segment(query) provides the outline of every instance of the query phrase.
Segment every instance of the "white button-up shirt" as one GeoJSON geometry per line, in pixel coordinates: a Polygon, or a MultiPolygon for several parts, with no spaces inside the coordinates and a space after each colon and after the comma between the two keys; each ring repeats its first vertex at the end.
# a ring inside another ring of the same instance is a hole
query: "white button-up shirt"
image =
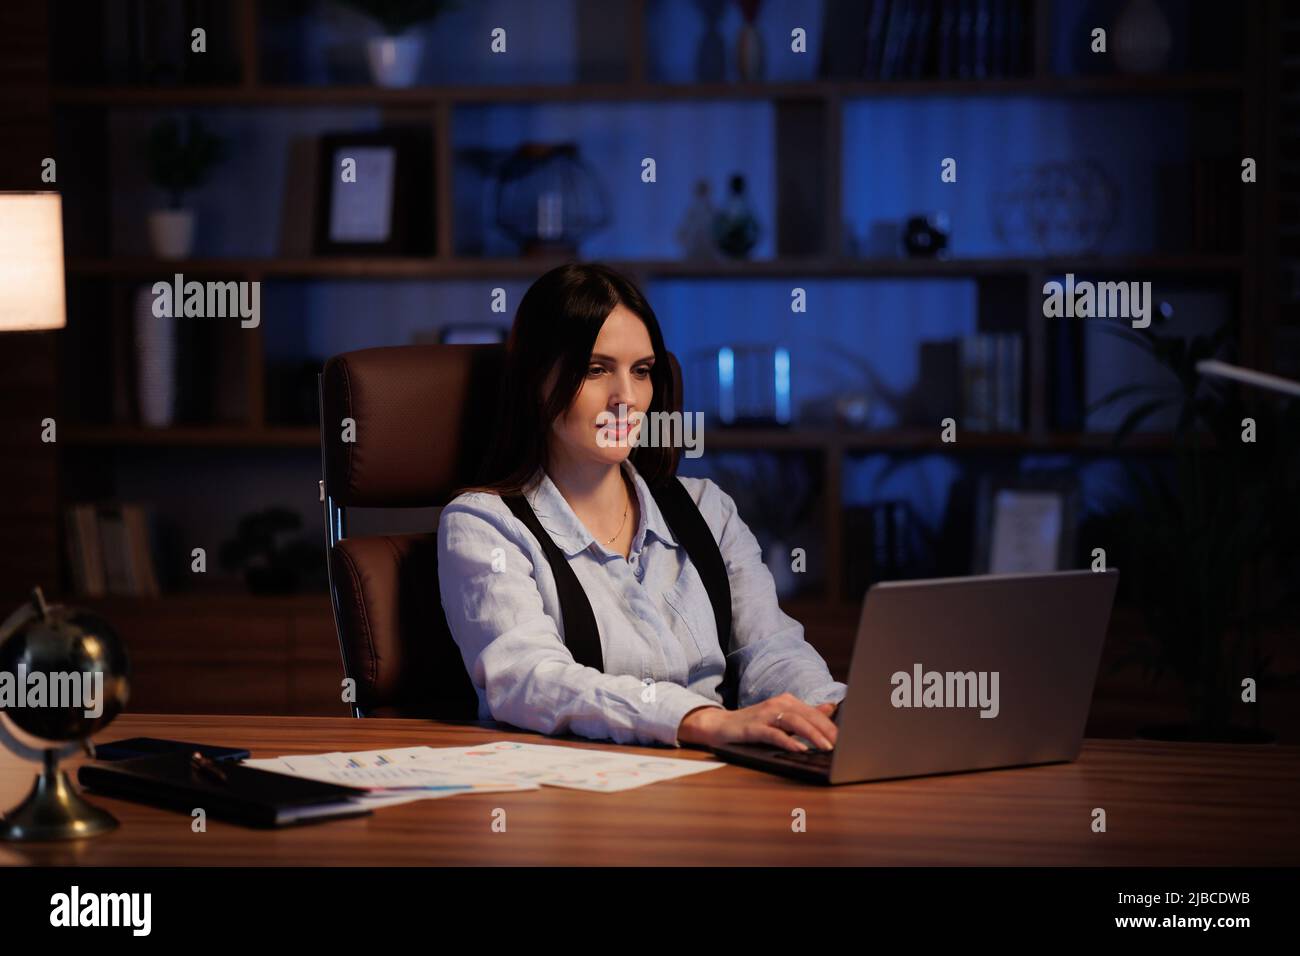
{"type": "MultiPolygon", "coordinates": [[[[605,673],[577,663],[562,640],[563,622],[554,575],[539,542],[496,494],[476,492],[459,495],[441,511],[438,530],[439,587],[447,621],[479,697],[479,716],[548,734],[567,733],[631,744],[662,743],[680,747],[676,732],[684,715],[699,706],[722,706],[720,688],[725,662],[707,589],[630,460],[622,464],[634,481],[641,515],[628,558],[603,547],[584,526],[547,474],[526,496],[539,520],[566,558],[590,601],[599,633],[605,673]]],[[[738,514],[733,499],[709,479],[681,478],[717,541],[727,568],[731,593],[735,665],[739,667],[739,707],[746,707],[787,691],[811,705],[843,700],[847,685],[833,680],[823,658],[805,641],[802,625],[779,609],[773,577],[763,562],[758,542],[738,514]]]]}

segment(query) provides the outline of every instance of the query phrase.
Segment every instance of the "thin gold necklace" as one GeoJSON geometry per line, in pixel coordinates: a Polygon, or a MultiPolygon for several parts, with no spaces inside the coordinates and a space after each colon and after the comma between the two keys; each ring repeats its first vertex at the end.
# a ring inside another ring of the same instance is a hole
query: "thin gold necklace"
{"type": "MultiPolygon", "coordinates": [[[[603,544],[611,544],[621,533],[622,529],[625,525],[627,516],[630,509],[631,496],[629,492],[627,503],[625,506],[625,511],[619,527],[615,534],[609,539],[603,542],[603,544]]],[[[627,491],[626,482],[624,482],[625,487],[625,491],[627,491]]]]}

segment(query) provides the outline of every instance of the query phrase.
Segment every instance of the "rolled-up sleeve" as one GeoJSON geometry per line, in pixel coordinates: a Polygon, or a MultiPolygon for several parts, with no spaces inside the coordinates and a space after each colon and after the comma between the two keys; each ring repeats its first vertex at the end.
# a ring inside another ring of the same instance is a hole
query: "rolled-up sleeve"
{"type": "Polygon", "coordinates": [[[438,537],[439,589],[448,624],[474,686],[483,694],[493,719],[546,734],[568,733],[627,744],[661,743],[679,747],[677,728],[688,711],[718,703],[670,681],[644,682],[633,675],[611,675],[576,662],[561,638],[558,622],[545,609],[532,558],[518,536],[530,534],[514,516],[500,513],[473,494],[448,504],[439,518],[438,537]]]}
{"type": "Polygon", "coordinates": [[[704,494],[713,495],[721,516],[720,548],[727,568],[732,597],[734,659],[739,667],[739,707],[747,707],[787,691],[810,705],[842,701],[848,685],[833,679],[823,658],[805,639],[803,626],[780,609],[773,576],[764,562],[758,541],[739,515],[733,498],[710,480],[704,494]]]}

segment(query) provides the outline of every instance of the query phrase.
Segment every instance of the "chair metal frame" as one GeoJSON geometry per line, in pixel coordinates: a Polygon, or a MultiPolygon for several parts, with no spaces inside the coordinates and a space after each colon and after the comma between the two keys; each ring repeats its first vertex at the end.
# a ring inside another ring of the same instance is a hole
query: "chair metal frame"
{"type": "MultiPolygon", "coordinates": [[[[319,493],[322,504],[326,531],[326,549],[327,577],[332,615],[346,678],[355,681],[353,665],[349,659],[342,629],[338,594],[333,577],[333,557],[335,545],[346,538],[346,510],[337,505],[329,490],[326,443],[326,426],[323,396],[323,373],[317,373],[318,404],[320,428],[321,474],[319,482],[319,493]]],[[[354,718],[362,718],[366,716],[355,699],[349,704],[354,718]]]]}

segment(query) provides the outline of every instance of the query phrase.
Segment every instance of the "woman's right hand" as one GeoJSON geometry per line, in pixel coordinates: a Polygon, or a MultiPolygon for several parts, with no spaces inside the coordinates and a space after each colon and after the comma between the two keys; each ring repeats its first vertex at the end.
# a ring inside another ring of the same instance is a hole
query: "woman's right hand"
{"type": "Polygon", "coordinates": [[[794,738],[794,734],[811,741],[821,749],[832,749],[837,735],[837,725],[829,718],[835,706],[832,702],[812,707],[788,692],[751,706],[732,711],[706,706],[689,712],[682,720],[678,730],[678,742],[711,745],[726,743],[761,743],[798,751],[808,750],[807,746],[794,738]],[[776,725],[778,715],[781,723],[776,725]]]}

